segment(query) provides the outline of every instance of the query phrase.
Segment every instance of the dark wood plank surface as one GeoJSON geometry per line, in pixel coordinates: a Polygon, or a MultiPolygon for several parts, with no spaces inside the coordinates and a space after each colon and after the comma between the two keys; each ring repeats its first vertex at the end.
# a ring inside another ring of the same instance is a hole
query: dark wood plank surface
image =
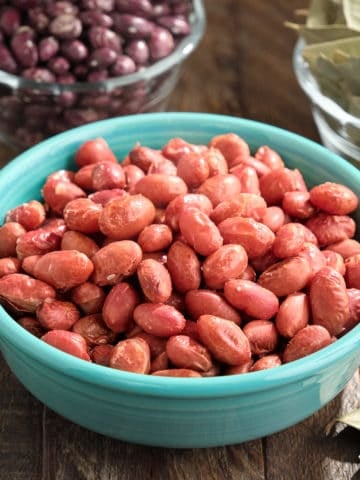
{"type": "MultiPolygon", "coordinates": [[[[338,425],[331,436],[325,437],[325,427],[331,419],[360,405],[360,382],[358,372],[342,393],[320,411],[300,424],[264,439],[233,446],[196,450],[187,449],[181,450],[144,447],[116,441],[88,431],[62,418],[45,407],[28,393],[11,373],[4,360],[0,358],[0,480],[275,480],[360,480],[360,437],[358,431],[338,425]]],[[[178,85],[168,105],[168,110],[199,111],[235,115],[270,123],[319,141],[308,103],[297,84],[292,70],[291,57],[295,39],[294,33],[282,26],[285,20],[294,19],[293,10],[306,6],[308,0],[206,0],[207,32],[200,46],[186,63],[178,85]]],[[[13,153],[0,145],[0,164],[12,159],[13,153]]]]}

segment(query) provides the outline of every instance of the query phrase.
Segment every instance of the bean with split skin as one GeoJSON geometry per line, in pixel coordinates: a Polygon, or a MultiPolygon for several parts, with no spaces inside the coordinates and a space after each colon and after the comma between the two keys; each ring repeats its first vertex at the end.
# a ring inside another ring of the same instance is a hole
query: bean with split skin
{"type": "Polygon", "coordinates": [[[12,309],[16,311],[34,313],[39,305],[47,298],[55,298],[56,294],[55,289],[50,285],[38,279],[34,279],[28,275],[21,273],[13,273],[0,278],[0,299],[12,309]]]}
{"type": "Polygon", "coordinates": [[[144,228],[152,223],[156,213],[154,203],[142,194],[136,194],[117,198],[110,201],[104,206],[99,218],[99,228],[102,233],[114,240],[120,240],[131,239],[140,233],[144,228]]]}
{"type": "Polygon", "coordinates": [[[150,350],[148,344],[142,338],[131,338],[129,339],[122,340],[115,345],[111,352],[110,357],[109,365],[113,368],[130,372],[145,374],[150,372],[150,350]]]}
{"type": "Polygon", "coordinates": [[[101,312],[94,314],[90,314],[77,319],[77,320],[72,326],[71,331],[80,334],[86,341],[88,345],[92,347],[96,345],[100,345],[109,344],[113,343],[116,339],[117,335],[107,327],[102,318],[101,312]]]}
{"type": "Polygon", "coordinates": [[[93,270],[92,281],[99,286],[114,285],[123,279],[130,276],[135,273],[142,259],[142,253],[141,249],[137,243],[131,240],[120,240],[111,242],[99,249],[92,258],[93,270]]]}
{"type": "Polygon", "coordinates": [[[41,325],[47,330],[70,330],[73,325],[80,319],[80,313],[75,304],[69,301],[65,301],[50,298],[45,300],[36,310],[36,316],[41,325]]]}

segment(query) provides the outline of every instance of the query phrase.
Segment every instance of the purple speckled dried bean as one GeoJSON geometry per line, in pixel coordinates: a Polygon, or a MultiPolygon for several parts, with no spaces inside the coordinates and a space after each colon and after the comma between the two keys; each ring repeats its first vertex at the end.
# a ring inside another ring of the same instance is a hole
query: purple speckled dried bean
{"type": "Polygon", "coordinates": [[[132,58],[136,64],[143,65],[148,63],[150,56],[149,48],[147,42],[138,38],[127,43],[125,48],[124,53],[132,58]]]}
{"type": "Polygon", "coordinates": [[[34,41],[30,38],[27,30],[20,30],[11,38],[11,49],[15,57],[21,65],[23,67],[34,67],[37,65],[39,57],[37,47],[34,41]]]}
{"type": "Polygon", "coordinates": [[[89,52],[87,47],[81,40],[76,39],[72,40],[68,40],[63,42],[61,46],[61,51],[66,58],[72,62],[80,62],[88,57],[89,52]]]}
{"type": "Polygon", "coordinates": [[[154,28],[154,24],[151,22],[141,17],[135,15],[114,13],[116,14],[113,14],[114,26],[115,31],[128,38],[148,38],[151,34],[154,28]]]}
{"type": "Polygon", "coordinates": [[[80,12],[80,18],[82,22],[85,26],[97,26],[101,27],[110,28],[113,24],[113,19],[107,14],[97,10],[87,10],[80,12]]]}
{"type": "Polygon", "coordinates": [[[106,68],[113,64],[117,60],[118,56],[117,52],[107,47],[96,48],[90,55],[89,60],[89,67],[96,69],[101,69],[106,68]]]}
{"type": "Polygon", "coordinates": [[[153,4],[152,13],[152,17],[153,17],[157,18],[163,16],[172,14],[170,5],[167,3],[158,3],[154,5],[153,4]]]}
{"type": "Polygon", "coordinates": [[[75,16],[79,13],[79,11],[78,7],[74,4],[76,2],[64,1],[53,1],[48,3],[46,6],[46,13],[49,17],[54,18],[60,16],[58,15],[69,14],[75,16]]]}
{"type": "Polygon", "coordinates": [[[59,44],[58,40],[54,37],[53,36],[49,36],[40,40],[39,44],[38,45],[39,57],[41,61],[45,62],[56,55],[58,53],[59,49],[59,44]]]}
{"type": "Polygon", "coordinates": [[[21,24],[21,18],[19,10],[16,8],[10,6],[3,9],[0,16],[0,28],[5,34],[10,36],[14,34],[21,24]]]}
{"type": "Polygon", "coordinates": [[[136,70],[136,65],[133,59],[130,57],[126,55],[121,55],[116,58],[116,59],[114,63],[111,68],[111,72],[113,76],[118,76],[127,75],[135,72],[136,70]]]}
{"type": "Polygon", "coordinates": [[[35,67],[33,68],[29,68],[22,71],[22,75],[23,77],[40,83],[41,82],[53,83],[56,79],[54,75],[48,69],[44,68],[41,68],[35,67]]]}
{"type": "Polygon", "coordinates": [[[182,16],[173,16],[169,15],[167,16],[163,16],[158,18],[157,23],[162,26],[169,30],[172,34],[176,36],[181,35],[188,35],[191,29],[188,21],[182,16]]]}
{"type": "Polygon", "coordinates": [[[100,26],[94,26],[89,29],[88,34],[89,41],[92,47],[96,49],[106,47],[110,48],[115,51],[120,53],[122,49],[121,44],[121,40],[118,34],[111,30],[100,26]]]}
{"type": "Polygon", "coordinates": [[[97,70],[89,72],[89,73],[87,76],[87,81],[92,82],[98,82],[106,80],[109,78],[109,74],[108,71],[103,69],[104,70],[97,70]]]}
{"type": "Polygon", "coordinates": [[[122,13],[126,13],[133,14],[141,16],[151,17],[153,12],[153,8],[152,4],[150,0],[131,0],[131,2],[128,0],[115,0],[116,10],[122,13]]]}
{"type": "Polygon", "coordinates": [[[155,27],[152,32],[149,42],[149,47],[152,60],[159,60],[169,55],[173,50],[175,46],[174,38],[168,30],[164,28],[160,27],[155,27]]]}
{"type": "Polygon", "coordinates": [[[47,64],[48,67],[50,71],[56,75],[63,75],[69,71],[70,69],[70,64],[68,60],[65,57],[61,56],[57,56],[52,58],[51,58],[47,64]]]}
{"type": "Polygon", "coordinates": [[[87,9],[92,10],[96,9],[105,12],[112,12],[114,9],[115,4],[114,0],[81,0],[81,5],[83,9],[87,9]]]}
{"type": "Polygon", "coordinates": [[[29,23],[37,32],[41,32],[46,31],[50,22],[50,20],[41,7],[36,7],[29,9],[28,14],[29,23]]]}
{"type": "Polygon", "coordinates": [[[51,22],[49,26],[49,30],[51,34],[60,39],[73,39],[77,38],[81,35],[82,31],[82,23],[78,18],[73,15],[69,14],[63,14],[54,18],[51,22]]]}
{"type": "Polygon", "coordinates": [[[17,64],[15,59],[9,49],[5,46],[1,44],[0,45],[0,68],[10,73],[16,73],[17,71],[17,64]]]}

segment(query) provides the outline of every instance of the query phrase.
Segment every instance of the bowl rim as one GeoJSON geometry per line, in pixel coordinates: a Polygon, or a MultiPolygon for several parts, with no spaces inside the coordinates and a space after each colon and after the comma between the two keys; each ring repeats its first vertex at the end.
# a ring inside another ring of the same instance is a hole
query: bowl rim
{"type": "Polygon", "coordinates": [[[352,115],[346,111],[338,104],[330,98],[324,95],[321,91],[318,83],[310,71],[307,63],[302,56],[302,50],[307,43],[301,38],[299,38],[296,43],[293,52],[292,62],[294,71],[299,84],[302,89],[314,105],[326,113],[329,117],[334,118],[344,127],[348,125],[358,128],[360,128],[360,118],[352,115]]]}
{"type": "Polygon", "coordinates": [[[38,91],[44,93],[60,94],[65,91],[78,92],[82,92],[101,91],[105,92],[110,91],[116,88],[130,86],[140,82],[149,81],[174,67],[178,66],[190,55],[200,42],[205,32],[206,22],[206,15],[202,0],[192,0],[193,9],[190,15],[191,30],[190,34],[181,39],[171,54],[140,71],[126,75],[95,82],[75,82],[71,84],[62,84],[55,82],[38,82],[0,70],[0,84],[11,88],[15,90],[20,88],[38,91]]]}
{"type": "MultiPolygon", "coordinates": [[[[350,356],[357,350],[360,356],[360,324],[332,344],[308,356],[276,368],[243,374],[205,378],[183,378],[161,377],[137,374],[118,370],[84,361],[50,346],[27,331],[13,320],[14,319],[0,306],[0,351],[10,347],[28,356],[44,366],[73,378],[83,384],[94,384],[109,390],[147,396],[175,398],[222,398],[268,390],[281,385],[295,383],[311,376],[316,379],[321,376],[321,370],[329,369],[343,357],[350,356]]],[[[69,131],[58,134],[25,151],[0,170],[0,189],[4,179],[15,175],[20,165],[24,167],[34,164],[34,158],[57,147],[62,147],[76,138],[81,142],[109,126],[119,128],[124,124],[137,127],[154,126],[154,122],[166,124],[174,124],[192,119],[197,124],[208,125],[216,123],[220,130],[227,131],[231,128],[251,128],[275,137],[279,136],[290,143],[299,142],[312,152],[314,156],[324,162],[331,161],[351,176],[360,176],[359,170],[348,162],[316,142],[289,131],[269,124],[247,119],[218,114],[183,112],[137,114],[99,121],[78,127],[69,131]]]]}

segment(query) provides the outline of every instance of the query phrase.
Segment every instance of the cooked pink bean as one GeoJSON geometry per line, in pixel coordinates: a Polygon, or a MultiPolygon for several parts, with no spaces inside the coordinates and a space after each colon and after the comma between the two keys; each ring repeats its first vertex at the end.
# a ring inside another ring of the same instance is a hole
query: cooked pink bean
{"type": "Polygon", "coordinates": [[[141,194],[119,197],[114,199],[105,204],[99,218],[99,228],[102,233],[114,240],[124,240],[133,238],[141,232],[146,226],[151,224],[155,217],[155,208],[153,203],[147,198],[141,194]]]}
{"type": "Polygon", "coordinates": [[[327,329],[319,325],[308,325],[297,332],[294,337],[290,340],[285,349],[283,356],[283,361],[285,363],[299,359],[316,352],[317,351],[332,343],[332,339],[327,329]]]}
{"type": "Polygon", "coordinates": [[[256,319],[268,320],[274,316],[278,311],[279,307],[279,303],[278,299],[274,293],[258,284],[251,281],[239,279],[233,279],[225,283],[224,288],[224,294],[227,301],[236,308],[250,316],[256,319]]]}
{"type": "Polygon", "coordinates": [[[193,320],[197,320],[201,315],[206,314],[217,316],[232,321],[237,324],[241,325],[241,317],[239,312],[227,302],[223,296],[211,290],[205,289],[195,289],[187,292],[185,298],[185,304],[190,316],[193,320]]]}
{"type": "Polygon", "coordinates": [[[248,144],[241,137],[234,133],[225,133],[213,137],[209,143],[209,147],[213,147],[218,149],[223,155],[228,163],[229,167],[231,167],[242,160],[248,158],[250,154],[250,150],[248,144]]]}
{"type": "Polygon", "coordinates": [[[188,207],[180,214],[179,223],[180,231],[186,240],[198,254],[205,256],[210,255],[223,245],[223,239],[219,230],[206,214],[197,208],[192,207],[188,207]]]}
{"type": "Polygon", "coordinates": [[[51,330],[41,337],[41,339],[48,344],[64,352],[77,357],[83,360],[91,361],[87,348],[86,340],[80,335],[76,333],[65,330],[51,330]]]}
{"type": "Polygon", "coordinates": [[[108,328],[104,322],[101,314],[99,313],[86,315],[80,318],[72,325],[72,331],[81,335],[86,341],[89,346],[99,345],[112,343],[117,339],[117,334],[108,328]]]}
{"type": "Polygon", "coordinates": [[[33,230],[39,227],[45,221],[46,215],[45,209],[42,203],[33,199],[32,201],[23,204],[16,207],[8,212],[5,219],[6,222],[16,222],[20,224],[27,230],[33,230]]]}
{"type": "Polygon", "coordinates": [[[140,298],[138,293],[133,286],[126,282],[119,282],[111,288],[105,299],[102,310],[103,319],[107,326],[113,331],[117,333],[124,333],[130,326],[135,308],[140,302],[140,298]]]}
{"type": "Polygon", "coordinates": [[[241,244],[245,249],[249,258],[250,259],[261,256],[267,253],[272,246],[275,239],[274,233],[264,224],[256,221],[254,219],[237,216],[225,219],[217,226],[223,238],[225,244],[241,244]]]}
{"type": "Polygon", "coordinates": [[[201,315],[197,321],[198,328],[200,339],[205,346],[218,361],[223,362],[228,365],[241,365],[250,360],[251,356],[250,344],[246,336],[238,325],[231,321],[212,315],[201,315]]]}
{"type": "Polygon", "coordinates": [[[47,330],[70,330],[74,323],[78,321],[80,317],[80,312],[72,302],[48,298],[42,304],[37,307],[36,314],[38,320],[43,327],[47,330]]]}
{"type": "Polygon", "coordinates": [[[310,191],[310,200],[313,205],[319,209],[334,215],[346,215],[354,211],[358,205],[358,198],[356,194],[347,187],[333,182],[326,182],[312,188],[310,191]]]}
{"type": "Polygon", "coordinates": [[[172,306],[161,303],[154,304],[150,303],[142,303],[135,308],[133,315],[134,321],[146,332],[161,337],[168,337],[180,334],[185,327],[186,321],[183,315],[172,306]]]}
{"type": "Polygon", "coordinates": [[[66,225],[68,229],[77,231],[88,234],[99,232],[99,218],[102,211],[102,206],[99,204],[94,202],[88,198],[78,198],[68,202],[64,208],[63,214],[66,225]]]}
{"type": "Polygon", "coordinates": [[[274,264],[261,273],[258,279],[258,284],[274,293],[277,297],[282,297],[303,289],[309,282],[312,276],[312,269],[310,264],[307,259],[299,256],[294,256],[281,261],[274,264]]]}
{"type": "Polygon", "coordinates": [[[318,272],[311,281],[309,295],[312,318],[313,323],[326,328],[331,335],[337,335],[343,332],[350,316],[349,298],[347,292],[346,285],[343,276],[336,270],[330,267],[324,267],[318,272]]]}
{"type": "Polygon", "coordinates": [[[38,279],[48,283],[57,289],[62,290],[68,290],[87,281],[94,270],[94,266],[91,260],[84,254],[75,250],[60,250],[47,253],[42,255],[36,263],[34,269],[34,276],[38,279]]]}
{"type": "Polygon", "coordinates": [[[264,199],[258,195],[250,193],[239,193],[236,197],[225,201],[218,204],[211,214],[211,219],[217,224],[218,224],[227,218],[236,216],[249,217],[260,222],[266,213],[267,209],[266,203],[264,199]]]}
{"type": "Polygon", "coordinates": [[[92,279],[94,283],[100,286],[113,285],[125,278],[130,276],[135,273],[138,266],[142,259],[142,253],[141,249],[137,243],[131,240],[122,240],[109,243],[96,252],[92,258],[94,272],[93,273],[92,279]]]}
{"type": "Polygon", "coordinates": [[[286,338],[292,338],[300,329],[305,327],[309,323],[310,313],[310,309],[308,297],[304,292],[296,292],[295,293],[289,294],[281,303],[275,320],[276,328],[281,335],[286,338]]]}
{"type": "Polygon", "coordinates": [[[56,292],[52,286],[40,280],[32,278],[28,275],[20,273],[13,273],[0,278],[0,299],[11,308],[15,309],[16,311],[31,312],[35,312],[38,306],[47,298],[55,298],[56,292]]]}
{"type": "Polygon", "coordinates": [[[210,216],[213,209],[212,203],[209,198],[202,194],[188,193],[189,194],[180,195],[171,201],[166,208],[165,213],[165,221],[168,226],[174,231],[179,231],[179,219],[181,214],[186,207],[195,207],[203,211],[206,215],[210,216]]]}
{"type": "Polygon", "coordinates": [[[245,249],[241,245],[233,244],[228,244],[221,247],[205,259],[202,266],[202,271],[206,286],[211,289],[217,290],[223,288],[226,281],[235,278],[241,277],[248,264],[248,257],[245,249]]]}
{"type": "Polygon", "coordinates": [[[143,259],[137,267],[137,275],[142,292],[149,301],[153,303],[165,303],[169,298],[172,292],[172,282],[170,274],[166,267],[162,264],[153,259],[143,259]]]}
{"type": "Polygon", "coordinates": [[[158,174],[150,174],[140,179],[136,184],[134,188],[136,193],[141,194],[150,199],[155,206],[160,207],[165,207],[175,198],[179,195],[185,194],[188,192],[188,188],[183,179],[178,176],[169,176],[165,174],[156,173],[158,174]]]}
{"type": "Polygon", "coordinates": [[[241,193],[241,184],[239,180],[236,175],[230,174],[226,174],[220,175],[220,174],[211,177],[204,181],[197,190],[197,193],[203,194],[207,196],[210,200],[213,206],[216,207],[220,203],[224,201],[229,200],[241,193]]]}

